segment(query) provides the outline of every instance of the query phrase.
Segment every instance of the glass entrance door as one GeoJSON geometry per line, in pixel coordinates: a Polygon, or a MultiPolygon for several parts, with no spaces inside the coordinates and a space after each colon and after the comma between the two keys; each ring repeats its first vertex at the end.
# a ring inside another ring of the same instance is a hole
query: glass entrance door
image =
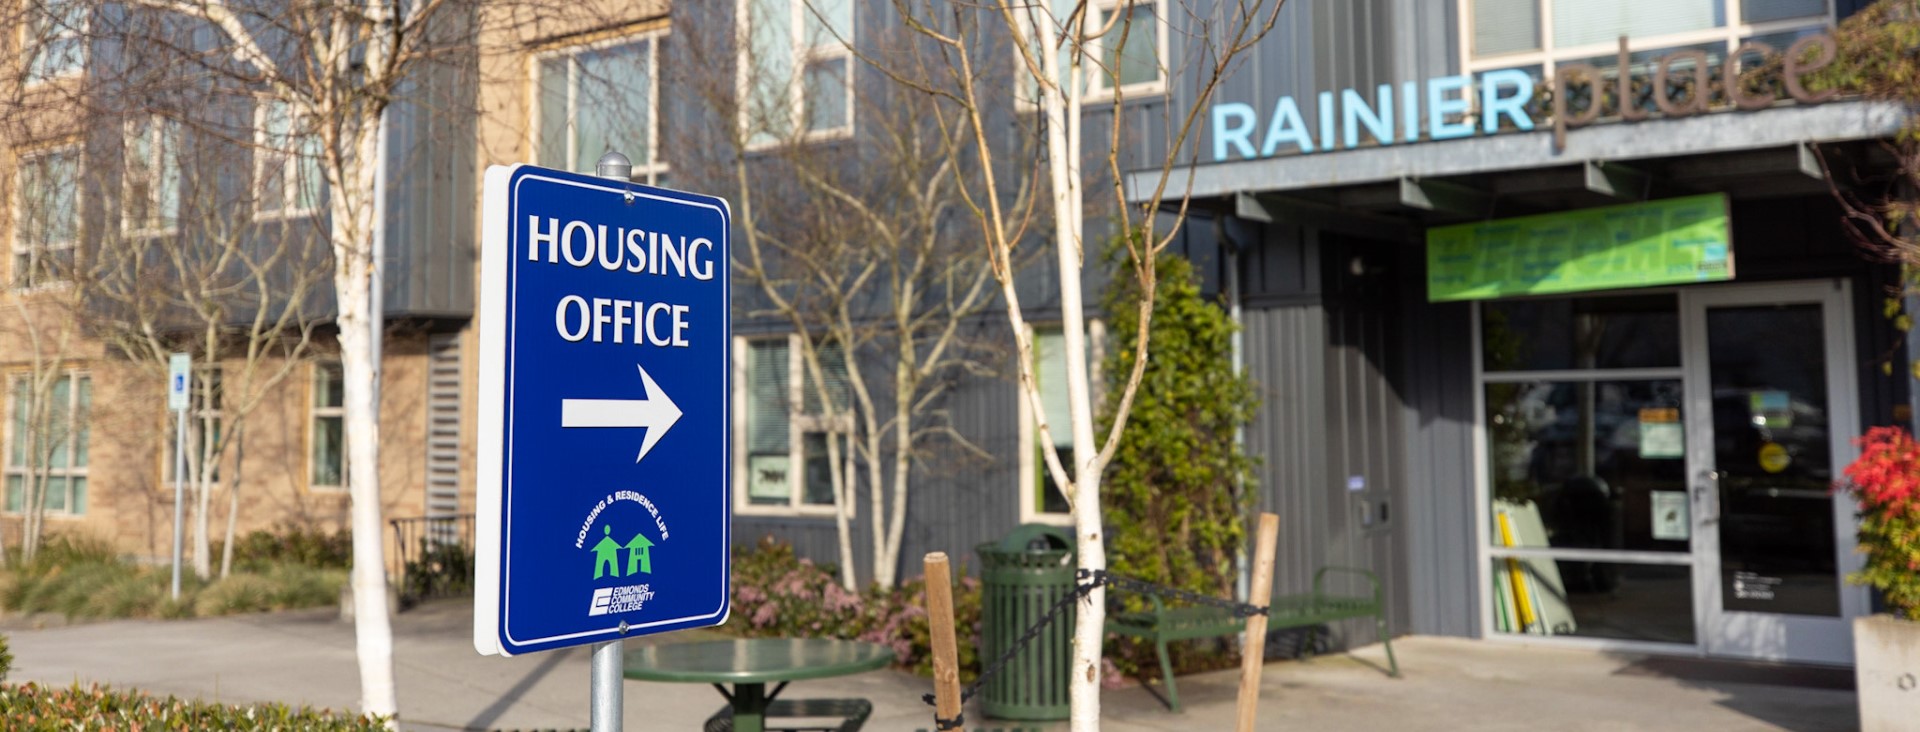
{"type": "Polygon", "coordinates": [[[1845,665],[1851,661],[1850,619],[1867,611],[1866,590],[1845,584],[1843,576],[1857,564],[1853,551],[1855,527],[1851,504],[1830,489],[1852,452],[1851,441],[1857,429],[1851,329],[1845,286],[1837,281],[1688,290],[1682,293],[1685,410],[1695,607],[1701,645],[1708,654],[1845,665]]]}

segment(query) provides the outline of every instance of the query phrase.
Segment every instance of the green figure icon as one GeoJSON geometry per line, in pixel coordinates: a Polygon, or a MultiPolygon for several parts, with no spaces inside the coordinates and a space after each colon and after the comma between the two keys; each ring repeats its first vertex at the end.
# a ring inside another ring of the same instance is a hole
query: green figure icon
{"type": "Polygon", "coordinates": [[[651,574],[650,553],[650,548],[654,544],[642,534],[636,534],[637,535],[624,546],[628,549],[627,575],[631,576],[640,573],[651,574]]]}
{"type": "Polygon", "coordinates": [[[594,578],[599,579],[609,573],[616,577],[620,576],[616,553],[621,548],[619,543],[610,538],[611,526],[604,527],[603,538],[594,545],[593,550],[595,554],[595,565],[594,578]]]}

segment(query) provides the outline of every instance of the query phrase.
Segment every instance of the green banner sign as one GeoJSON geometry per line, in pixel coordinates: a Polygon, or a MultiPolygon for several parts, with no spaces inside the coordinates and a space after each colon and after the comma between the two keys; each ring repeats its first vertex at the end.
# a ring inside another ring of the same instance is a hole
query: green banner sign
{"type": "Polygon", "coordinates": [[[1435,228],[1427,233],[1429,301],[1448,301],[1730,280],[1734,273],[1726,196],[1719,193],[1435,228]]]}

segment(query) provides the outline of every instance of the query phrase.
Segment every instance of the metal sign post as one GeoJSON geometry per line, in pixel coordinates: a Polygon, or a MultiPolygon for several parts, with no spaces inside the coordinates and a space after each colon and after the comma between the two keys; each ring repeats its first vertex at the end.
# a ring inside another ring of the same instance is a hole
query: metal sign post
{"type": "MultiPolygon", "coordinates": [[[[623,640],[616,639],[594,646],[590,671],[590,723],[592,732],[620,732],[623,725],[623,640]]],[[[597,161],[596,173],[599,177],[619,180],[623,183],[630,182],[631,160],[617,152],[608,152],[597,161]]]]}
{"type": "Polygon", "coordinates": [[[175,503],[173,537],[171,581],[171,598],[178,601],[180,593],[183,545],[185,450],[187,419],[191,390],[191,355],[184,352],[170,353],[168,383],[168,408],[176,413],[174,471],[175,503]]]}
{"type": "Polygon", "coordinates": [[[627,158],[610,153],[599,161],[598,177],[522,165],[490,167],[485,178],[481,265],[475,612],[474,643],[479,653],[510,655],[592,644],[591,708],[594,731],[620,729],[623,637],[722,624],[728,615],[732,476],[732,344],[729,281],[730,211],[723,199],[630,183],[627,158]]]}

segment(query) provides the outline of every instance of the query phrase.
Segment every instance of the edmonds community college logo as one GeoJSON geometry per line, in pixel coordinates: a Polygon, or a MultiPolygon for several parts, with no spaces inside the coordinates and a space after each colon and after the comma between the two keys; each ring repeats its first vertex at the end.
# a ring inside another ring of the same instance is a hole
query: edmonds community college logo
{"type": "MultiPolygon", "coordinates": [[[[603,538],[592,547],[594,580],[623,577],[630,580],[640,575],[650,575],[652,571],[650,551],[655,544],[642,533],[637,533],[623,544],[612,537],[612,526],[603,526],[603,538]],[[624,566],[619,553],[624,549],[626,554],[624,566]]],[[[587,615],[596,616],[640,610],[655,594],[647,583],[632,585],[598,588],[593,591],[587,615]]]]}

